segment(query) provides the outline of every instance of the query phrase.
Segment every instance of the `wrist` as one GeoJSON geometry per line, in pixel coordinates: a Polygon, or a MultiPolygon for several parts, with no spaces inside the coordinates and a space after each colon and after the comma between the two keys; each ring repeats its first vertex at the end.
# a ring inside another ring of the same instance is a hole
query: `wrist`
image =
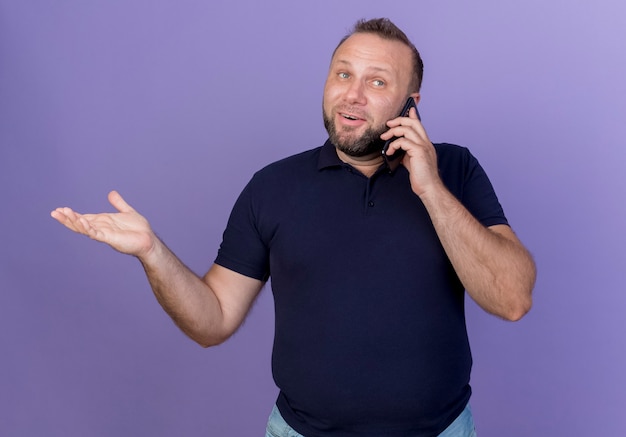
{"type": "Polygon", "coordinates": [[[426,184],[420,184],[419,187],[413,187],[413,190],[420,198],[424,203],[436,200],[449,193],[449,192],[441,180],[438,178],[433,180],[426,184]]]}
{"type": "Polygon", "coordinates": [[[154,232],[150,231],[147,237],[147,242],[145,246],[145,250],[135,256],[140,260],[140,262],[146,266],[158,264],[159,260],[162,259],[164,254],[167,250],[166,246],[154,232]]]}

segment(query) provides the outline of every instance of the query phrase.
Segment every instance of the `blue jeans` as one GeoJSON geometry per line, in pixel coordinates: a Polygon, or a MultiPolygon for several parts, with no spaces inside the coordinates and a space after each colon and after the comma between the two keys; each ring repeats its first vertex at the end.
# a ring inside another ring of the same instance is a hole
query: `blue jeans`
{"type": "MultiPolygon", "coordinates": [[[[477,437],[474,425],[473,418],[469,404],[468,404],[463,411],[448,428],[447,428],[437,437],[477,437]]],[[[266,431],[266,437],[305,437],[293,429],[285,422],[276,406],[274,406],[269,418],[266,431]]]]}

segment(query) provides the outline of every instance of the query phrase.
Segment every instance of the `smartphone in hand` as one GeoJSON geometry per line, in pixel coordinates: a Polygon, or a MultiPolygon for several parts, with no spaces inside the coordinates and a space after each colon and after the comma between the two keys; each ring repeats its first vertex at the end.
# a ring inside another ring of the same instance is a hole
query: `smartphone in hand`
{"type": "MultiPolygon", "coordinates": [[[[399,138],[394,136],[390,139],[386,141],[383,147],[382,151],[382,155],[388,167],[390,172],[394,170],[399,164],[401,160],[405,153],[405,151],[401,149],[396,150],[392,155],[387,155],[390,143],[394,141],[399,138]]],[[[418,119],[422,120],[421,118],[413,97],[409,97],[406,102],[399,116],[404,117],[409,117],[409,112],[411,107],[415,108],[418,119]]]]}

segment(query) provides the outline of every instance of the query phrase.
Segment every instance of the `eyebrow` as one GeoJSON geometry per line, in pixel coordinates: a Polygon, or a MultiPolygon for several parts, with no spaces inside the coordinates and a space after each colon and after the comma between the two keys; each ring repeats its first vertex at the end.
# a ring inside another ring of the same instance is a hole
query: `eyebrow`
{"type": "MultiPolygon", "coordinates": [[[[367,67],[369,68],[367,69],[379,72],[392,73],[389,69],[372,65],[367,67]]],[[[345,60],[339,59],[334,62],[338,63],[343,64],[347,66],[352,66],[352,62],[345,60]]]]}

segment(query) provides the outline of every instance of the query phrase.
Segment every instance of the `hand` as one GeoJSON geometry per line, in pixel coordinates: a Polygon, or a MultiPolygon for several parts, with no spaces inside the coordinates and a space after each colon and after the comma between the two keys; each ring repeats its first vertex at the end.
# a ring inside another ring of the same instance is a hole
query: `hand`
{"type": "Polygon", "coordinates": [[[411,186],[414,192],[420,197],[428,192],[431,188],[442,186],[442,182],[439,176],[436,152],[423,126],[417,116],[415,109],[411,107],[408,117],[398,117],[388,121],[387,125],[390,129],[381,135],[381,139],[386,141],[394,136],[399,138],[391,143],[387,153],[391,155],[400,149],[407,151],[401,162],[409,170],[411,186]]]}
{"type": "Polygon", "coordinates": [[[58,208],[50,213],[52,217],[73,231],[87,236],[93,239],[107,244],[120,252],[140,257],[147,255],[152,251],[157,240],[147,220],[124,201],[120,194],[115,191],[111,191],[108,196],[108,201],[120,212],[116,213],[86,214],[80,214],[67,207],[58,208]]]}

